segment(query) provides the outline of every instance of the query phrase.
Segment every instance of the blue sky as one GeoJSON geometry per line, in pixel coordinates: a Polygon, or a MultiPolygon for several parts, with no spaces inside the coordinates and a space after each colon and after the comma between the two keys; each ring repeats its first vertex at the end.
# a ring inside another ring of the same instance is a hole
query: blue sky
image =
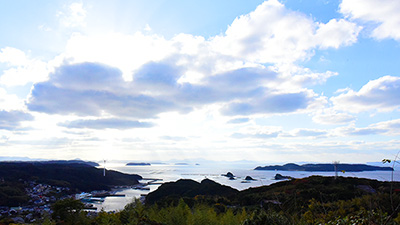
{"type": "Polygon", "coordinates": [[[61,159],[114,160],[165,160],[176,159],[251,160],[272,163],[295,161],[328,162],[335,160],[343,162],[369,162],[394,157],[399,150],[400,118],[400,76],[398,63],[400,59],[400,3],[395,0],[331,0],[207,1],[34,1],[0,1],[0,87],[0,156],[61,159]]]}

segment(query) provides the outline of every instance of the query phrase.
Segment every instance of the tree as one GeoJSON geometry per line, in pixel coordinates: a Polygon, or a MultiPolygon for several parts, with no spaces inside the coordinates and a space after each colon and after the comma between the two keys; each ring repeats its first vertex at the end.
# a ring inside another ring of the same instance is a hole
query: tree
{"type": "Polygon", "coordinates": [[[82,210],[84,209],[84,205],[81,201],[72,199],[73,198],[68,198],[66,199],[60,200],[54,203],[52,207],[53,213],[52,212],[52,217],[57,223],[58,224],[85,224],[85,220],[86,218],[83,211],[82,210]]]}

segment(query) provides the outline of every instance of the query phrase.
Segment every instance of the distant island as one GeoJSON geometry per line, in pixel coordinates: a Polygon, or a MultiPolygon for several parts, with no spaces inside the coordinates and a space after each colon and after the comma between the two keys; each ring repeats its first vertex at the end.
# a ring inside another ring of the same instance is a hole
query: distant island
{"type": "Polygon", "coordinates": [[[140,162],[139,163],[135,162],[129,162],[131,163],[127,163],[126,166],[151,166],[151,164],[150,163],[140,162]]]}
{"type": "MultiPolygon", "coordinates": [[[[254,170],[269,170],[290,171],[307,171],[322,172],[326,172],[335,171],[335,168],[333,164],[310,164],[298,165],[293,163],[290,163],[283,165],[264,166],[264,167],[260,166],[255,168],[254,170]]],[[[372,171],[392,171],[393,169],[394,168],[388,167],[372,166],[364,164],[337,164],[337,171],[353,172],[372,171]]]]}

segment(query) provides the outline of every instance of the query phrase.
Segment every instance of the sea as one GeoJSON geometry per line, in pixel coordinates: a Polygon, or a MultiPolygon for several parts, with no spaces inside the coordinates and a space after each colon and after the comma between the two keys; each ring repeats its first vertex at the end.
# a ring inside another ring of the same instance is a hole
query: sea
{"type": "MultiPolygon", "coordinates": [[[[242,190],[271,184],[280,181],[274,179],[275,175],[279,173],[284,176],[289,176],[295,178],[302,178],[315,175],[328,176],[335,176],[335,172],[316,172],[294,171],[276,171],[254,170],[255,167],[260,166],[260,164],[250,163],[232,163],[224,162],[216,163],[154,163],[144,166],[128,166],[124,163],[107,163],[106,170],[114,170],[129,174],[137,174],[146,179],[157,179],[156,185],[148,185],[149,190],[139,189],[117,189],[115,194],[121,195],[125,195],[125,197],[110,196],[105,198],[103,202],[93,203],[98,211],[120,211],[128,204],[157,189],[163,183],[176,181],[180,179],[191,179],[199,182],[205,179],[210,179],[220,184],[229,186],[238,190],[242,190]],[[222,175],[229,173],[230,172],[235,176],[236,180],[231,180],[227,177],[222,175]],[[254,181],[245,181],[246,176],[252,177],[254,181]]],[[[400,181],[400,173],[397,171],[367,171],[363,172],[339,172],[337,176],[374,179],[382,181],[400,181]]],[[[146,180],[141,181],[146,183],[146,180]]]]}

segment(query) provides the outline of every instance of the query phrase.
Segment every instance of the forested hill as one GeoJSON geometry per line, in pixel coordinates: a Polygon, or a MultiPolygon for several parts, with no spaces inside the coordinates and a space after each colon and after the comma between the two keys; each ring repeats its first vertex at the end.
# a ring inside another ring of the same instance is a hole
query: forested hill
{"type": "Polygon", "coordinates": [[[211,180],[205,179],[199,183],[195,181],[186,179],[182,179],[175,182],[169,182],[162,185],[155,191],[148,194],[146,198],[146,202],[150,204],[163,200],[167,199],[172,200],[175,198],[189,197],[190,198],[201,195],[208,196],[228,197],[239,193],[239,191],[235,189],[228,186],[222,185],[211,180]]]}
{"type": "MultiPolygon", "coordinates": [[[[83,164],[95,167],[98,166],[99,166],[99,164],[95,162],[79,160],[78,159],[76,160],[59,160],[41,161],[35,161],[38,162],[44,164],[83,164]]],[[[31,163],[35,163],[36,162],[34,161],[31,163]]]]}
{"type": "Polygon", "coordinates": [[[73,191],[109,190],[112,186],[121,185],[132,185],[137,184],[142,177],[138,175],[134,175],[124,174],[116,171],[108,170],[106,172],[106,176],[103,176],[103,169],[99,169],[85,163],[78,163],[46,162],[41,162],[0,162],[0,179],[4,182],[16,182],[33,181],[46,184],[64,187],[68,187],[73,191]]]}
{"type": "Polygon", "coordinates": [[[265,224],[373,224],[399,224],[400,220],[400,182],[386,182],[361,178],[347,177],[334,177],[312,176],[305,178],[282,181],[266,186],[251,188],[241,191],[225,189],[223,185],[207,180],[200,183],[190,180],[181,180],[163,184],[156,190],[148,194],[146,201],[147,207],[154,207],[159,212],[166,208],[170,210],[163,214],[174,218],[184,215],[196,214],[196,210],[207,208],[198,218],[205,220],[217,217],[219,212],[223,215],[231,210],[230,219],[246,212],[251,215],[245,222],[229,223],[219,223],[223,224],[240,224],[244,225],[265,224]],[[206,192],[200,188],[203,183],[212,183],[213,188],[207,188],[206,192]],[[181,212],[186,206],[187,214],[181,212]],[[173,205],[177,208],[172,209],[173,205]]]}
{"type": "MultiPolygon", "coordinates": [[[[322,172],[335,171],[335,168],[333,164],[310,164],[298,165],[293,163],[289,163],[281,166],[279,165],[267,166],[261,167],[263,166],[256,167],[255,170],[270,170],[291,171],[320,171],[322,172]]],[[[394,169],[390,167],[388,167],[372,166],[364,164],[337,164],[337,170],[340,171],[354,172],[371,171],[391,171],[394,169]]]]}

